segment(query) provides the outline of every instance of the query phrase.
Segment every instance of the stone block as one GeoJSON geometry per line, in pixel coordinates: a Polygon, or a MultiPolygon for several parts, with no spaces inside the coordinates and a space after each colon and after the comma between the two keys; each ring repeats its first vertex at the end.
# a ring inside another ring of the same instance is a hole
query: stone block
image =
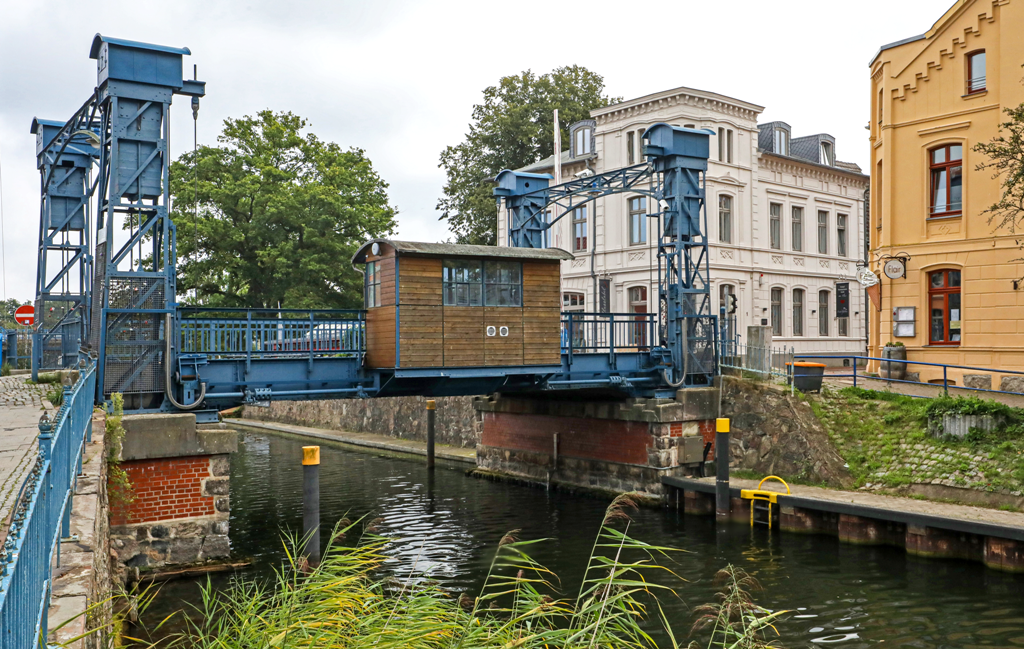
{"type": "Polygon", "coordinates": [[[228,497],[217,497],[215,500],[215,508],[218,512],[222,512],[226,513],[230,512],[230,506],[228,497]]]}
{"type": "Polygon", "coordinates": [[[963,377],[964,386],[970,388],[989,390],[992,389],[992,374],[964,374],[963,377]]]}
{"type": "Polygon", "coordinates": [[[219,496],[224,496],[229,494],[229,478],[207,478],[202,481],[202,496],[209,496],[214,495],[219,496]]]}
{"type": "Polygon", "coordinates": [[[944,414],[942,420],[942,431],[945,436],[961,439],[965,438],[969,433],[971,429],[979,429],[986,432],[994,430],[997,425],[995,418],[988,415],[966,415],[944,414]]]}
{"type": "Polygon", "coordinates": [[[678,390],[676,394],[676,400],[682,407],[681,415],[677,421],[695,422],[714,419],[718,416],[719,388],[711,387],[703,387],[701,388],[690,388],[678,390]]]}
{"type": "Polygon", "coordinates": [[[200,553],[204,546],[204,539],[195,537],[193,538],[176,538],[170,545],[167,555],[167,562],[173,564],[178,564],[193,563],[200,560],[200,553]]]}
{"type": "Polygon", "coordinates": [[[200,558],[204,560],[226,558],[230,556],[230,545],[229,538],[225,535],[209,535],[204,538],[201,551],[200,558]]]}
{"type": "Polygon", "coordinates": [[[1020,375],[1008,375],[1002,377],[1000,381],[1000,390],[1005,392],[1024,393],[1024,376],[1020,375]]]}
{"type": "Polygon", "coordinates": [[[161,539],[169,537],[169,531],[167,527],[163,525],[155,525],[150,528],[149,533],[150,536],[155,539],[161,539]]]}
{"type": "Polygon", "coordinates": [[[176,539],[197,538],[204,536],[208,533],[208,529],[207,525],[200,521],[187,521],[174,525],[173,534],[176,539]]]}
{"type": "Polygon", "coordinates": [[[217,477],[230,476],[230,455],[218,455],[210,458],[210,474],[217,477]]]}
{"type": "Polygon", "coordinates": [[[122,445],[121,459],[126,461],[178,457],[228,454],[237,450],[237,433],[229,430],[196,430],[195,415],[180,413],[175,414],[153,414],[125,416],[121,421],[126,433],[122,445]]]}
{"type": "Polygon", "coordinates": [[[217,521],[212,524],[211,529],[212,533],[218,535],[222,535],[227,536],[229,533],[229,521],[217,521]]]}

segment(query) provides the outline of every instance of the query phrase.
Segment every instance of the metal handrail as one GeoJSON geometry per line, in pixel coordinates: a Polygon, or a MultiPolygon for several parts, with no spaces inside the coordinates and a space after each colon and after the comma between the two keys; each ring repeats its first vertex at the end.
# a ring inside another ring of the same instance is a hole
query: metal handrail
{"type": "MultiPolygon", "coordinates": [[[[857,373],[857,361],[876,361],[895,364],[939,367],[943,368],[943,380],[942,387],[945,394],[949,391],[948,369],[972,370],[990,373],[1007,374],[1024,376],[1024,371],[980,367],[886,358],[882,358],[858,355],[826,354],[796,354],[794,358],[799,359],[822,359],[851,360],[852,372],[845,374],[826,374],[826,378],[853,378],[853,387],[857,387],[858,375],[863,379],[879,380],[891,383],[904,383],[914,385],[941,385],[936,383],[926,383],[883,377],[875,377],[857,373]]],[[[953,389],[1002,394],[1021,395],[1021,393],[964,386],[954,385],[953,389]]]]}
{"type": "Polygon", "coordinates": [[[44,417],[39,424],[39,451],[34,466],[22,487],[22,493],[14,507],[7,538],[0,551],[0,632],[4,647],[33,647],[40,643],[45,646],[51,586],[51,566],[60,564],[60,538],[69,536],[72,498],[81,466],[84,444],[91,439],[91,425],[96,379],[96,362],[90,360],[85,363],[74,386],[65,386],[62,404],[52,421],[44,417]]]}

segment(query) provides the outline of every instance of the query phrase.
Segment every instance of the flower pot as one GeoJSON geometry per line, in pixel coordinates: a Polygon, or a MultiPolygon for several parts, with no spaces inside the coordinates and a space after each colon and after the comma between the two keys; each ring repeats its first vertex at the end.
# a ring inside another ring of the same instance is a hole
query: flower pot
{"type": "Polygon", "coordinates": [[[811,392],[820,392],[825,368],[825,364],[805,362],[786,363],[789,368],[789,372],[796,389],[804,393],[811,392]]]}
{"type": "Polygon", "coordinates": [[[894,359],[891,361],[884,361],[880,363],[880,368],[879,373],[882,378],[897,380],[904,380],[906,373],[906,363],[897,361],[906,361],[906,348],[901,346],[895,347],[887,346],[882,348],[881,358],[894,359]]]}

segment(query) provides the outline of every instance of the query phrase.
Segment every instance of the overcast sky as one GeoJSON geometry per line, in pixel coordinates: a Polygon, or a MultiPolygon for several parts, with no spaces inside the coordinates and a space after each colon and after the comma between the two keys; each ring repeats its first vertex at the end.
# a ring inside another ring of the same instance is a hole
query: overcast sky
{"type": "MultiPolygon", "coordinates": [[[[580,64],[604,76],[608,93],[628,99],[679,86],[712,91],[766,106],[760,121],[786,120],[797,136],[825,132],[836,136],[838,157],[867,167],[868,63],[881,44],[925,32],[953,0],[835,0],[717,1],[470,2],[407,0],[237,0],[140,0],[95,2],[0,0],[0,152],[4,229],[2,298],[33,299],[40,186],[29,127],[32,118],[68,119],[95,87],[96,62],[87,57],[94,33],[191,49],[185,69],[195,64],[207,86],[198,121],[198,141],[213,144],[225,118],[251,114],[262,109],[289,110],[309,119],[311,130],[321,138],[364,150],[390,187],[390,197],[398,212],[400,238],[435,242],[449,236],[434,208],[445,178],[437,166],[440,150],[461,140],[480,92],[503,76],[529,69],[541,74],[561,65],[580,64]]],[[[192,146],[192,122],[187,98],[177,97],[172,109],[172,152],[175,157],[192,146]]]]}

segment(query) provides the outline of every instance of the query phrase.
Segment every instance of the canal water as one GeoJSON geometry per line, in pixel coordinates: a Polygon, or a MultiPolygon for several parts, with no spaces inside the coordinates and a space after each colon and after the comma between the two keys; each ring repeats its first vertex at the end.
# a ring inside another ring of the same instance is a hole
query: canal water
{"type": "MultiPolygon", "coordinates": [[[[765,589],[754,597],[763,607],[795,611],[778,625],[781,647],[897,648],[1024,647],[1024,576],[998,573],[971,562],[916,559],[895,548],[851,546],[830,537],[771,533],[736,523],[717,527],[712,517],[683,516],[668,510],[642,510],[636,513],[629,534],[648,543],[673,546],[688,551],[675,556],[673,569],[688,582],[678,585],[679,597],[662,599],[678,636],[685,636],[693,620],[692,609],[713,599],[712,576],[729,562],[754,575],[765,589]]],[[[519,529],[521,539],[552,538],[536,548],[533,556],[560,576],[565,592],[575,592],[607,503],[600,500],[467,477],[464,466],[439,466],[430,480],[422,461],[333,448],[321,443],[321,512],[325,526],[345,517],[368,515],[382,519],[379,530],[392,539],[388,569],[400,578],[428,575],[455,591],[477,592],[499,539],[509,530],[519,529]]],[[[261,433],[241,433],[231,472],[231,536],[234,555],[253,557],[253,567],[232,576],[212,576],[214,586],[225,587],[231,578],[265,579],[283,559],[281,532],[301,530],[301,445],[299,440],[261,433]]],[[[175,610],[196,605],[204,579],[167,581],[142,620],[151,626],[175,610]]],[[[170,622],[156,636],[181,628],[179,623],[170,622]]]]}

